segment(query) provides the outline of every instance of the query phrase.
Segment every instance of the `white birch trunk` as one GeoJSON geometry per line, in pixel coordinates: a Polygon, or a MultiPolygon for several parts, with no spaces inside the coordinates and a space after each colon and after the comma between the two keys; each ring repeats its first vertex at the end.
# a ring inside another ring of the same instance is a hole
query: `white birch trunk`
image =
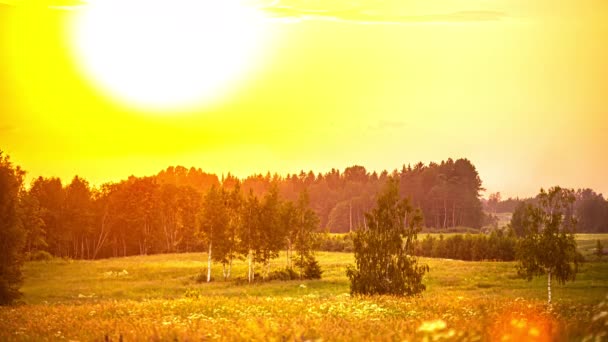
{"type": "Polygon", "coordinates": [[[251,250],[249,250],[248,257],[248,282],[251,283],[253,279],[252,264],[252,254],[251,250]]]}
{"type": "Polygon", "coordinates": [[[549,271],[548,274],[548,303],[550,306],[552,298],[551,287],[551,271],[549,271]]]}
{"type": "Polygon", "coordinates": [[[211,280],[211,276],[212,258],[212,242],[209,242],[208,259],[207,278],[207,282],[210,282],[211,280]]]}

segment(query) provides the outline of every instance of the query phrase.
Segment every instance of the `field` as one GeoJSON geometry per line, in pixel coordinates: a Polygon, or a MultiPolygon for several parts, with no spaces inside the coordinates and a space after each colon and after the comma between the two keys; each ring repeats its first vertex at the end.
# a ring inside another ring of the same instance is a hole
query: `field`
{"type": "MultiPolygon", "coordinates": [[[[513,262],[469,262],[440,259],[422,259],[432,269],[425,280],[427,291],[419,298],[373,297],[351,297],[344,268],[353,261],[352,253],[317,253],[324,271],[323,279],[315,281],[273,281],[249,285],[236,281],[215,281],[209,284],[196,282],[195,278],[206,265],[206,255],[197,253],[144,256],[88,261],[55,260],[47,262],[30,262],[25,265],[24,304],[0,308],[0,340],[64,340],[68,341],[111,340],[202,340],[213,339],[246,340],[506,340],[514,341],[527,340],[549,341],[558,340],[580,340],[603,334],[608,328],[606,297],[608,290],[608,256],[601,262],[591,255],[597,238],[608,242],[607,235],[580,235],[579,239],[581,248],[588,258],[575,282],[554,286],[553,296],[555,304],[551,307],[546,306],[546,279],[539,278],[529,282],[517,278],[513,262]]],[[[234,275],[239,278],[245,276],[246,264],[241,261],[235,264],[234,275]]],[[[272,264],[275,269],[283,266],[284,255],[272,264]]],[[[216,277],[221,276],[221,268],[217,264],[213,270],[216,277]]]]}

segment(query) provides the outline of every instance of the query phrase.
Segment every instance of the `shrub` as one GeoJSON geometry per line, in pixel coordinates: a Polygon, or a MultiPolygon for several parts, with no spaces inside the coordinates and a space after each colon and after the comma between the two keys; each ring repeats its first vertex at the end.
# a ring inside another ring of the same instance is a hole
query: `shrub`
{"type": "Polygon", "coordinates": [[[26,254],[26,260],[29,261],[49,261],[53,259],[52,255],[46,251],[45,251],[40,250],[29,253],[26,254]]]}
{"type": "Polygon", "coordinates": [[[269,273],[267,279],[270,280],[280,280],[285,281],[298,279],[299,277],[298,275],[293,269],[289,268],[285,268],[277,270],[276,270],[269,273]]]}

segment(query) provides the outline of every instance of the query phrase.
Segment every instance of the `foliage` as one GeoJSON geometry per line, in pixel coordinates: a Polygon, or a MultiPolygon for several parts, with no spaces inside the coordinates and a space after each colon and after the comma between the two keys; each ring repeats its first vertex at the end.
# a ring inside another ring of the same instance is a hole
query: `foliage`
{"type": "Polygon", "coordinates": [[[524,202],[521,202],[517,204],[512,215],[511,221],[509,226],[512,230],[518,237],[523,237],[526,233],[526,226],[530,224],[527,220],[529,219],[528,212],[528,207],[531,205],[524,202]]]}
{"type": "Polygon", "coordinates": [[[23,258],[21,254],[25,237],[25,233],[20,220],[19,194],[22,187],[24,172],[18,167],[13,166],[9,157],[5,155],[0,150],[0,305],[10,304],[21,295],[19,288],[22,282],[22,277],[21,266],[23,262],[23,258]]]}
{"type": "Polygon", "coordinates": [[[429,269],[427,265],[420,265],[412,253],[422,219],[421,215],[410,206],[408,201],[399,199],[399,184],[397,180],[390,179],[383,193],[379,195],[376,208],[366,215],[367,221],[367,227],[361,227],[354,233],[355,259],[356,266],[347,268],[347,274],[351,282],[351,294],[372,294],[415,295],[425,290],[425,286],[422,282],[422,278],[429,269]]]}
{"type": "Polygon", "coordinates": [[[284,268],[276,270],[275,270],[269,273],[268,278],[268,280],[280,280],[284,281],[293,280],[299,279],[299,274],[292,269],[290,268],[284,268]]]}
{"type": "Polygon", "coordinates": [[[415,249],[416,255],[437,258],[444,258],[471,261],[491,260],[498,261],[511,261],[515,260],[515,252],[517,243],[516,239],[512,234],[503,232],[502,230],[494,230],[489,235],[481,234],[450,235],[445,238],[442,234],[437,238],[429,234],[422,240],[417,242],[415,249]]]}
{"type": "Polygon", "coordinates": [[[295,249],[297,254],[294,258],[294,264],[299,270],[300,279],[319,279],[322,273],[317,261],[315,259],[313,250],[316,236],[315,232],[318,228],[319,221],[317,216],[309,207],[309,200],[307,192],[303,191],[300,195],[294,213],[295,214],[294,221],[295,225],[294,230],[294,239],[295,249]]]}
{"type": "Polygon", "coordinates": [[[321,279],[323,271],[322,271],[319,263],[311,252],[303,257],[298,257],[294,259],[294,264],[299,270],[298,274],[300,279],[321,279]]]}
{"type": "Polygon", "coordinates": [[[517,267],[519,275],[529,280],[533,277],[548,274],[549,304],[551,300],[551,280],[553,276],[561,284],[567,281],[574,280],[582,257],[577,248],[574,234],[576,227],[576,220],[573,215],[574,191],[558,187],[554,187],[545,192],[543,188],[538,196],[539,204],[535,206],[527,205],[523,221],[525,230],[524,235],[520,240],[517,252],[517,258],[519,262],[517,267]]]}
{"type": "Polygon", "coordinates": [[[608,202],[603,198],[602,194],[598,194],[590,189],[579,189],[576,193],[576,200],[574,205],[575,215],[578,220],[578,231],[591,233],[608,232],[608,202]]]}
{"type": "Polygon", "coordinates": [[[49,253],[45,251],[38,250],[33,252],[29,252],[25,254],[25,260],[28,261],[49,261],[53,259],[53,256],[49,253]]]}
{"type": "Polygon", "coordinates": [[[347,252],[352,253],[354,250],[354,246],[352,236],[352,234],[332,234],[326,233],[318,235],[319,250],[323,251],[336,252],[347,252]]]}

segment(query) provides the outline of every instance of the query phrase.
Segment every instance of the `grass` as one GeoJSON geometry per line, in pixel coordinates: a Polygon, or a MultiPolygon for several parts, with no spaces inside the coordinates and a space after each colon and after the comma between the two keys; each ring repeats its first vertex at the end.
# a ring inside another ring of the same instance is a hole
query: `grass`
{"type": "MultiPolygon", "coordinates": [[[[537,278],[530,282],[517,278],[513,262],[470,262],[441,259],[420,259],[432,269],[424,281],[428,290],[419,298],[376,297],[351,297],[345,271],[346,265],[353,263],[353,254],[321,252],[317,254],[324,272],[323,279],[311,281],[275,281],[250,285],[227,282],[197,283],[194,279],[206,265],[206,256],[202,253],[141,256],[90,261],[69,261],[58,259],[47,262],[27,262],[24,269],[23,305],[0,308],[0,340],[64,340],[81,341],[110,339],[117,341],[121,335],[125,340],[199,340],[213,339],[236,340],[311,340],[494,340],[506,338],[513,340],[578,340],[605,332],[608,321],[600,304],[608,293],[608,262],[594,260],[584,264],[575,282],[554,286],[553,293],[555,306],[546,306],[546,278],[537,278]]],[[[608,234],[578,237],[582,249],[587,248],[586,241],[608,240],[608,234]]],[[[233,270],[235,277],[245,277],[246,262],[237,261],[233,270]]],[[[283,255],[273,263],[273,268],[284,267],[283,255]]],[[[215,265],[213,271],[215,277],[221,277],[221,266],[215,265]]]]}

